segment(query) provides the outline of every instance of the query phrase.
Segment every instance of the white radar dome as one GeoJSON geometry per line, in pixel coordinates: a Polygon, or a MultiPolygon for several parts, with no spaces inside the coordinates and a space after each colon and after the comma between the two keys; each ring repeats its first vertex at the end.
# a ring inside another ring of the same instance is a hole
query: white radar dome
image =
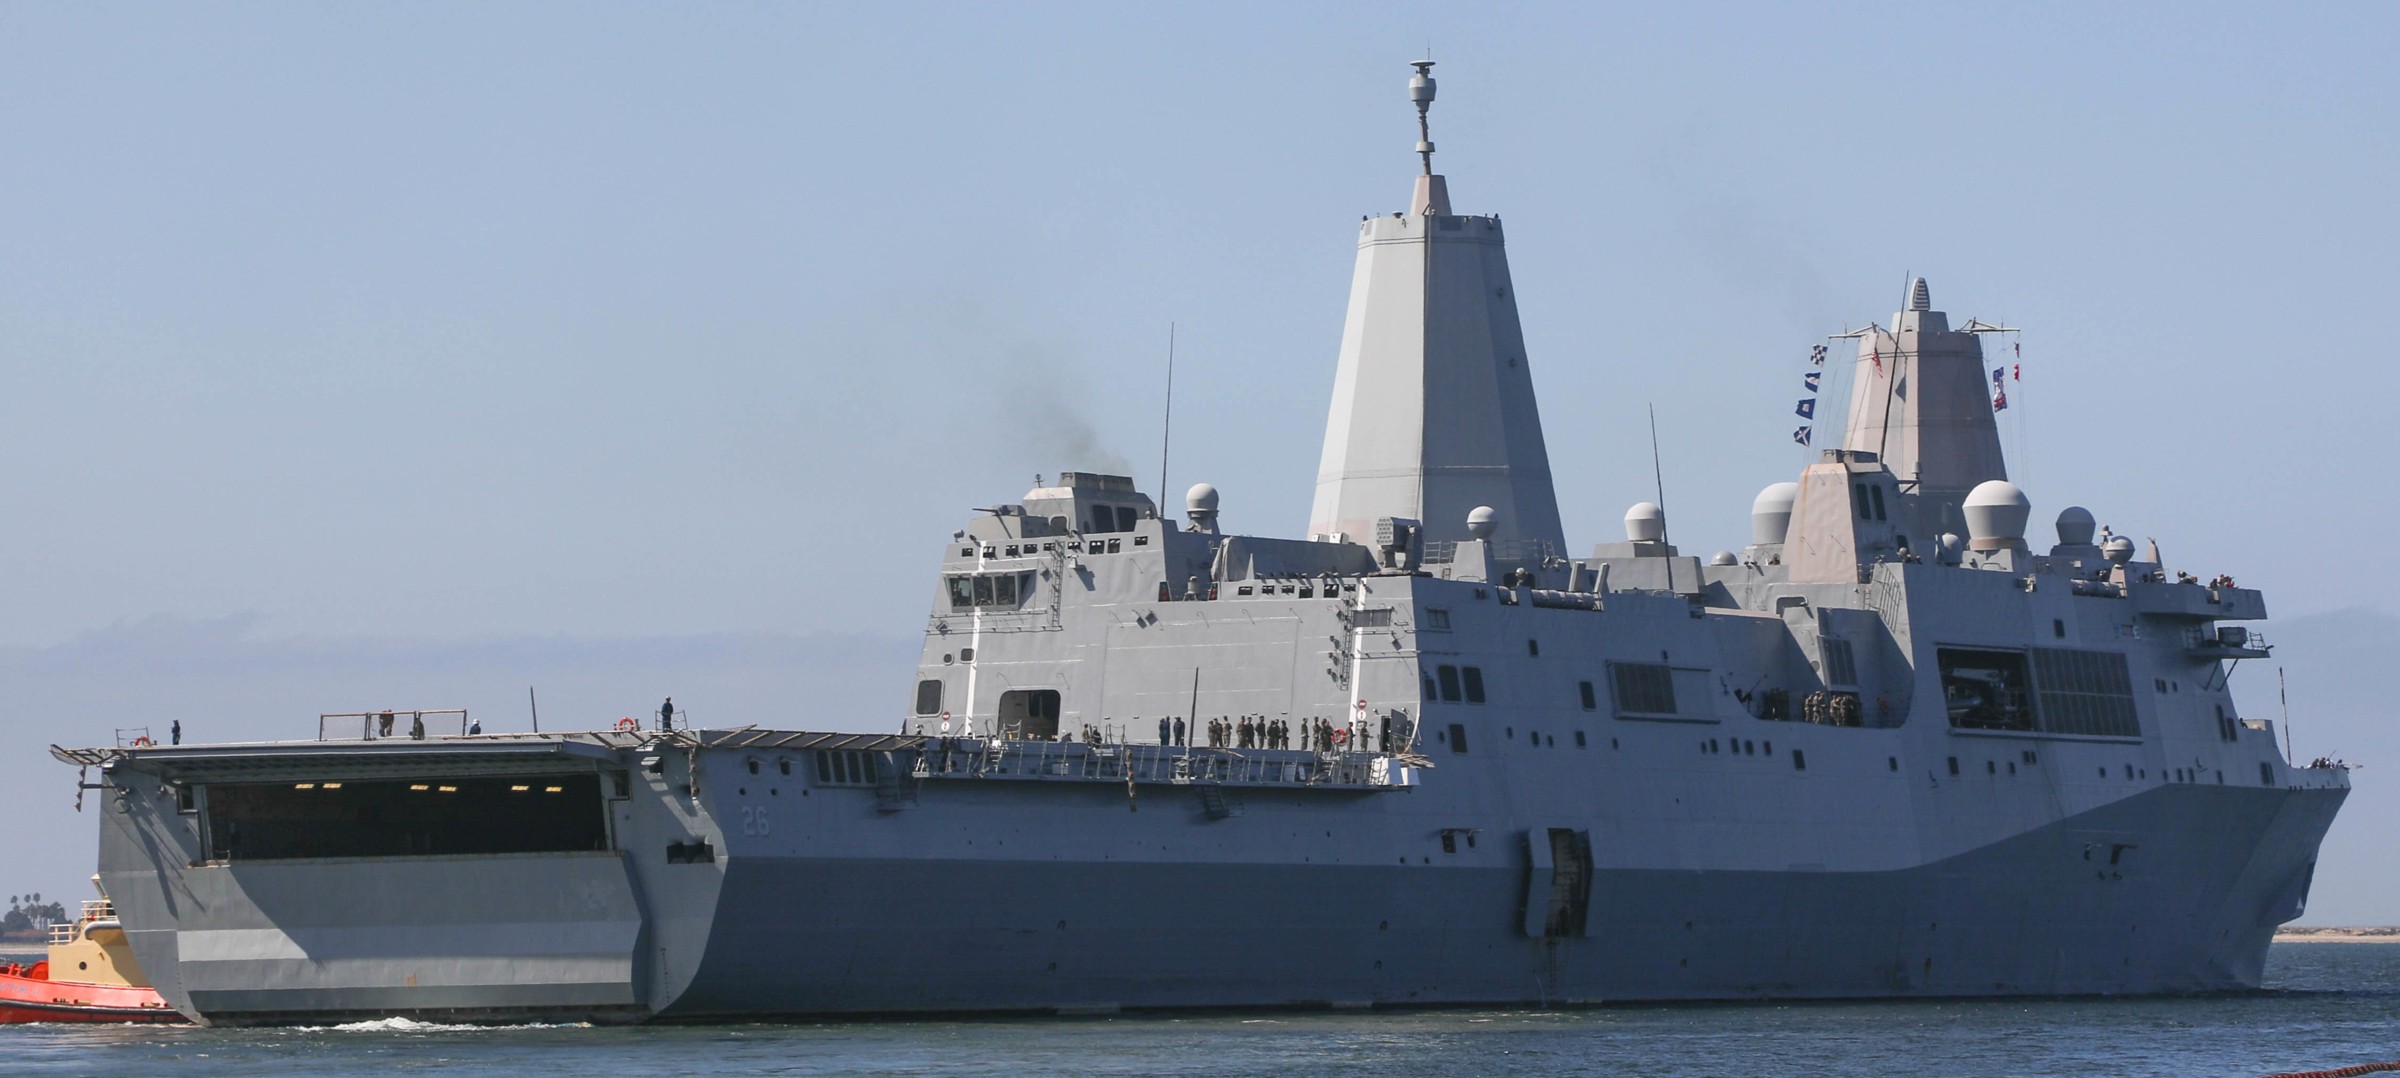
{"type": "Polygon", "coordinates": [[[1738,559],[1732,551],[1719,550],[1710,556],[1708,564],[1712,566],[1725,567],[1738,565],[1738,559]]]}
{"type": "Polygon", "coordinates": [[[1190,486],[1186,496],[1187,512],[1195,514],[1216,512],[1219,508],[1220,494],[1214,486],[1204,482],[1190,486]]]}
{"type": "Polygon", "coordinates": [[[1796,482],[1782,482],[1767,486],[1755,497],[1751,511],[1754,544],[1761,545],[1781,544],[1785,542],[1800,487],[1796,482]]]}
{"type": "Polygon", "coordinates": [[[1491,506],[1477,506],[1468,513],[1466,522],[1468,531],[1473,538],[1479,540],[1488,540],[1497,529],[1497,513],[1491,506]]]}
{"type": "Polygon", "coordinates": [[[2126,536],[2113,536],[2102,543],[2101,548],[2104,558],[2113,563],[2122,564],[2131,560],[2135,550],[2134,542],[2126,536]]]}
{"type": "Polygon", "coordinates": [[[1974,549],[1989,550],[2021,546],[2031,507],[2030,500],[2018,486],[2005,480],[1990,480],[1978,485],[1969,492],[1962,507],[1974,549]]]}
{"type": "Polygon", "coordinates": [[[2069,546],[2083,546],[2091,544],[2097,523],[2092,513],[2081,506],[2070,506],[2059,514],[2056,524],[2059,544],[2069,546]]]}
{"type": "Polygon", "coordinates": [[[1662,539],[1665,531],[1665,517],[1662,507],[1652,502],[1640,502],[1630,508],[1624,518],[1628,540],[1636,542],[1654,542],[1662,539]]]}

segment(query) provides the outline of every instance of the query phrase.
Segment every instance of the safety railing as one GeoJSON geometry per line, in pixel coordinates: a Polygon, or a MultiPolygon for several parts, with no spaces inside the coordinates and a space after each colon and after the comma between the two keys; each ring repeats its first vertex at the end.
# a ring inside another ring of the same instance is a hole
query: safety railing
{"type": "Polygon", "coordinates": [[[918,778],[964,778],[1168,784],[1207,783],[1252,786],[1387,788],[1413,784],[1412,768],[1431,766],[1429,761],[1415,755],[1362,752],[1290,750],[1237,750],[1122,743],[1094,745],[1078,742],[1012,741],[1000,739],[934,738],[924,743],[915,773],[918,778]]]}
{"type": "Polygon", "coordinates": [[[430,736],[464,736],[471,726],[467,709],[388,709],[351,713],[321,713],[319,721],[318,741],[347,740],[424,739],[430,736]]]}

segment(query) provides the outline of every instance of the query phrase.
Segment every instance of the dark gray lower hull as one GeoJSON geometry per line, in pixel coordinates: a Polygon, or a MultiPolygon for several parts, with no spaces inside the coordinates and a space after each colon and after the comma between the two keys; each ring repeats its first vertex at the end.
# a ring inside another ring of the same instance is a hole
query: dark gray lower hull
{"type": "Polygon", "coordinates": [[[1389,866],[1095,864],[975,861],[748,859],[728,865],[717,924],[697,976],[665,1016],[1243,1006],[1386,1005],[1703,999],[2195,992],[2256,987],[2274,926],[2299,912],[2316,846],[2341,793],[2170,786],[1933,866],[1884,873],[1600,871],[1590,937],[1534,940],[1520,932],[1521,871],[1389,866]],[[2092,834],[2144,835],[2111,866],[2092,834]]]}

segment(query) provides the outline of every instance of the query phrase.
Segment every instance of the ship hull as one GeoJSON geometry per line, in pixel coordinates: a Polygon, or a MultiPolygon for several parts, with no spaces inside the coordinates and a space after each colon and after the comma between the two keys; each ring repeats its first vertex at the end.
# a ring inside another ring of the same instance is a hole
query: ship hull
{"type": "Polygon", "coordinates": [[[1593,880],[1589,934],[1545,941],[1520,931],[1526,883],[1522,868],[1459,869],[1413,864],[1173,864],[766,858],[729,866],[713,941],[691,986],[662,1016],[1009,1011],[1103,1011],[1125,1008],[1372,1006],[1801,998],[2192,993],[2256,988],[2275,925],[2299,913],[2316,842],[2341,800],[2341,793],[2188,787],[2161,790],[1935,864],[1891,872],[1599,870],[1593,880]],[[2208,821],[2109,865],[2083,856],[2092,833],[2165,835],[2164,817],[2208,821]],[[2258,856],[2228,834],[2258,834],[2261,822],[2296,839],[2292,856],[2258,856]]]}
{"type": "MultiPolygon", "coordinates": [[[[101,872],[144,970],[181,1013],[217,1025],[313,1023],[401,1014],[430,1020],[631,1022],[844,1014],[1101,1013],[1123,1009],[1416,1006],[1734,999],[2189,993],[2257,988],[2274,926],[2300,914],[2319,842],[2347,788],[2158,783],[1943,857],[1872,871],[1699,865],[1685,829],[1629,811],[1515,813],[1478,793],[1469,774],[1388,792],[1240,789],[1224,812],[1194,785],[1020,782],[962,778],[919,781],[913,797],[745,776],[742,753],[700,750],[687,776],[668,769],[611,806],[616,848],[575,854],[210,861],[197,847],[198,824],[167,795],[119,799],[102,826],[101,872]],[[1554,826],[1590,836],[1592,872],[1575,924],[1545,924],[1526,909],[1546,896],[1529,838],[1554,826]],[[707,857],[676,856],[696,833],[711,843],[707,857]]],[[[1806,846],[1808,831],[1753,807],[1743,828],[1806,846]]],[[[1879,747],[1861,742],[1861,763],[1880,767],[1879,747]]]]}

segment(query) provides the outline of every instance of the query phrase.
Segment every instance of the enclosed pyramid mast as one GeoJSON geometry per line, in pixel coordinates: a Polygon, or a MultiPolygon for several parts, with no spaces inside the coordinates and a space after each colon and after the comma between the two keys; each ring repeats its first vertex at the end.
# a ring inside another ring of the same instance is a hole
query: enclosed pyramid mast
{"type": "Polygon", "coordinates": [[[1498,218],[1452,215],[1444,177],[1433,173],[1427,115],[1436,91],[1430,61],[1419,61],[1409,89],[1419,114],[1421,166],[1408,211],[1363,221],[1311,519],[1310,534],[1373,542],[1379,518],[1417,519],[1429,540],[1468,539],[1467,515],[1480,505],[1495,509],[1497,542],[1517,541],[1523,557],[1564,553],[1564,540],[1498,218]]]}
{"type": "Polygon", "coordinates": [[[1912,279],[1903,310],[1895,314],[1890,331],[1873,326],[1861,334],[1843,449],[1875,453],[1900,482],[1907,523],[1915,534],[1928,538],[1941,533],[1968,534],[1961,507],[1969,491],[1983,481],[2007,478],[1980,338],[1972,331],[1950,329],[1945,312],[1932,310],[1927,282],[1921,277],[1912,279]]]}

